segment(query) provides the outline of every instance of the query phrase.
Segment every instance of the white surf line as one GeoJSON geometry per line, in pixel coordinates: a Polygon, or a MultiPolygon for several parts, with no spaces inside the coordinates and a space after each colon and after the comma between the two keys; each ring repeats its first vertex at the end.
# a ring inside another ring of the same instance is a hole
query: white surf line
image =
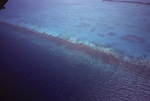
{"type": "Polygon", "coordinates": [[[141,57],[136,57],[125,54],[122,54],[108,47],[105,47],[100,45],[96,45],[87,41],[83,41],[78,38],[71,37],[67,38],[65,38],[54,32],[53,32],[46,28],[42,28],[34,25],[28,24],[19,23],[19,24],[15,22],[4,21],[0,21],[2,22],[10,24],[16,26],[23,27],[27,29],[32,30],[39,33],[44,34],[50,35],[50,36],[65,40],[68,42],[72,43],[73,44],[81,44],[85,46],[90,48],[91,49],[98,50],[100,52],[105,53],[105,54],[114,56],[115,58],[122,59],[122,61],[127,62],[132,62],[130,61],[134,62],[131,64],[134,64],[139,65],[137,64],[142,63],[144,66],[144,64],[148,64],[149,67],[150,65],[150,60],[149,58],[143,59],[136,59],[141,57]]]}

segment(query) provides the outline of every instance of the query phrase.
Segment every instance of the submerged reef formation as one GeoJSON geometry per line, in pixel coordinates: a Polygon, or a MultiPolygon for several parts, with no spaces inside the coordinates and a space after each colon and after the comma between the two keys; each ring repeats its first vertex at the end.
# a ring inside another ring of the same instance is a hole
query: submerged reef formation
{"type": "Polygon", "coordinates": [[[146,40],[144,38],[134,35],[126,35],[119,38],[121,39],[131,43],[144,43],[146,40]]]}
{"type": "Polygon", "coordinates": [[[89,27],[90,25],[86,23],[79,23],[79,24],[74,27],[82,28],[85,27],[89,27]]]}
{"type": "MultiPolygon", "coordinates": [[[[68,38],[69,39],[62,38],[52,33],[44,32],[39,29],[33,29],[22,26],[15,25],[5,22],[1,22],[0,24],[2,24],[7,27],[11,27],[10,28],[22,31],[28,35],[32,35],[32,36],[36,35],[36,37],[43,39],[48,42],[50,42],[55,43],[57,47],[64,47],[72,52],[75,50],[81,52],[82,52],[87,55],[96,60],[101,60],[102,62],[102,64],[108,64],[114,67],[124,68],[128,68],[130,70],[136,72],[134,73],[143,76],[150,76],[150,60],[146,56],[138,57],[130,56],[126,54],[120,53],[117,51],[110,48],[112,47],[106,47],[99,45],[98,45],[80,40],[81,39],[76,39],[72,37],[68,38]]],[[[141,42],[141,43],[145,41],[144,39],[134,35],[127,35],[123,37],[120,38],[129,42],[141,42]]],[[[98,34],[99,36],[103,37],[105,37],[100,34],[98,34]]]]}
{"type": "Polygon", "coordinates": [[[104,37],[106,36],[100,33],[98,33],[96,34],[100,37],[104,37]]]}
{"type": "Polygon", "coordinates": [[[107,34],[110,36],[116,36],[118,34],[111,32],[107,34]]]}

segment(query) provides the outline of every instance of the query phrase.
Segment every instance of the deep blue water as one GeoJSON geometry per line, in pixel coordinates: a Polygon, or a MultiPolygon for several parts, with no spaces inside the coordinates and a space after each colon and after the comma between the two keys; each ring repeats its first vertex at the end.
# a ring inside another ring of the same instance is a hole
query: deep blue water
{"type": "MultiPolygon", "coordinates": [[[[55,48],[49,43],[49,47],[44,46],[40,44],[34,43],[35,40],[41,42],[47,42],[42,37],[38,37],[34,35],[32,36],[26,35],[23,33],[34,33],[27,30],[17,27],[18,31],[17,32],[16,27],[6,25],[1,27],[0,42],[1,53],[0,58],[0,63],[1,87],[0,85],[1,91],[1,96],[7,101],[68,101],[116,101],[120,100],[125,101],[148,101],[150,98],[149,93],[150,95],[149,83],[150,81],[149,76],[149,72],[143,71],[141,68],[141,71],[136,71],[135,68],[129,68],[125,66],[121,67],[116,65],[103,64],[99,66],[95,64],[89,65],[83,58],[81,62],[74,60],[72,62],[71,58],[63,57],[66,55],[61,55],[62,51],[58,49],[54,51],[49,51],[48,48],[55,48]],[[95,65],[98,67],[96,69],[95,65]],[[59,50],[59,52],[56,51],[59,50]]],[[[79,57],[77,60],[80,60],[79,57]]]]}
{"type": "Polygon", "coordinates": [[[0,66],[2,67],[0,68],[1,74],[1,84],[2,82],[1,88],[2,96],[4,96],[7,101],[11,100],[22,101],[54,101],[69,100],[74,99],[72,100],[78,99],[83,96],[79,96],[82,91],[84,88],[84,83],[87,83],[82,80],[83,78],[85,81],[88,79],[86,75],[90,70],[86,69],[86,71],[83,69],[88,68],[82,65],[75,65],[67,63],[61,58],[57,57],[53,54],[42,48],[42,47],[32,43],[27,40],[22,38],[20,39],[10,35],[9,36],[10,32],[4,32],[1,29],[2,34],[0,36],[1,40],[0,44],[1,50],[1,57],[0,55],[1,62],[0,66]],[[82,75],[82,71],[86,72],[82,75]],[[77,79],[80,78],[79,80],[77,79]]]}
{"type": "Polygon", "coordinates": [[[60,2],[59,1],[51,2],[46,0],[36,5],[32,6],[35,2],[31,1],[20,1],[17,0],[8,2],[7,9],[0,12],[0,89],[0,93],[2,101],[149,101],[150,97],[150,43],[149,39],[150,37],[149,33],[150,17],[150,6],[138,4],[106,2],[96,0],[92,1],[89,0],[73,1],[64,0],[60,2]],[[13,5],[17,2],[16,6],[13,5]]]}

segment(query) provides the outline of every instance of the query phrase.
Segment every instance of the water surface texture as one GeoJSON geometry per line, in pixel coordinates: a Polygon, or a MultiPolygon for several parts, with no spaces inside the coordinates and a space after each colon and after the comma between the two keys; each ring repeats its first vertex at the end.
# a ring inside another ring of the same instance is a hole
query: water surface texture
{"type": "Polygon", "coordinates": [[[2,82],[0,86],[2,98],[11,101],[11,100],[20,101],[149,101],[150,99],[150,0],[74,0],[31,0],[9,0],[6,5],[6,9],[0,11],[0,74],[2,82]]]}

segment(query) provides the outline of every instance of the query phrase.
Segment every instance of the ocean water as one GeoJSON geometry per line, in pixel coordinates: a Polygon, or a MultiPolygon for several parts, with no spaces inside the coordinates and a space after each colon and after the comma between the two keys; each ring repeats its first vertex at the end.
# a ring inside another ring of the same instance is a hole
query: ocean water
{"type": "Polygon", "coordinates": [[[110,1],[94,0],[64,0],[60,1],[46,0],[42,1],[38,0],[34,1],[26,0],[27,1],[19,0],[12,1],[8,1],[6,5],[6,9],[0,11],[0,61],[1,91],[2,98],[6,101],[82,101],[149,101],[150,97],[150,21],[150,9],[149,0],[142,1],[138,0],[128,0],[133,2],[132,3],[125,0],[114,0],[110,1]]]}

